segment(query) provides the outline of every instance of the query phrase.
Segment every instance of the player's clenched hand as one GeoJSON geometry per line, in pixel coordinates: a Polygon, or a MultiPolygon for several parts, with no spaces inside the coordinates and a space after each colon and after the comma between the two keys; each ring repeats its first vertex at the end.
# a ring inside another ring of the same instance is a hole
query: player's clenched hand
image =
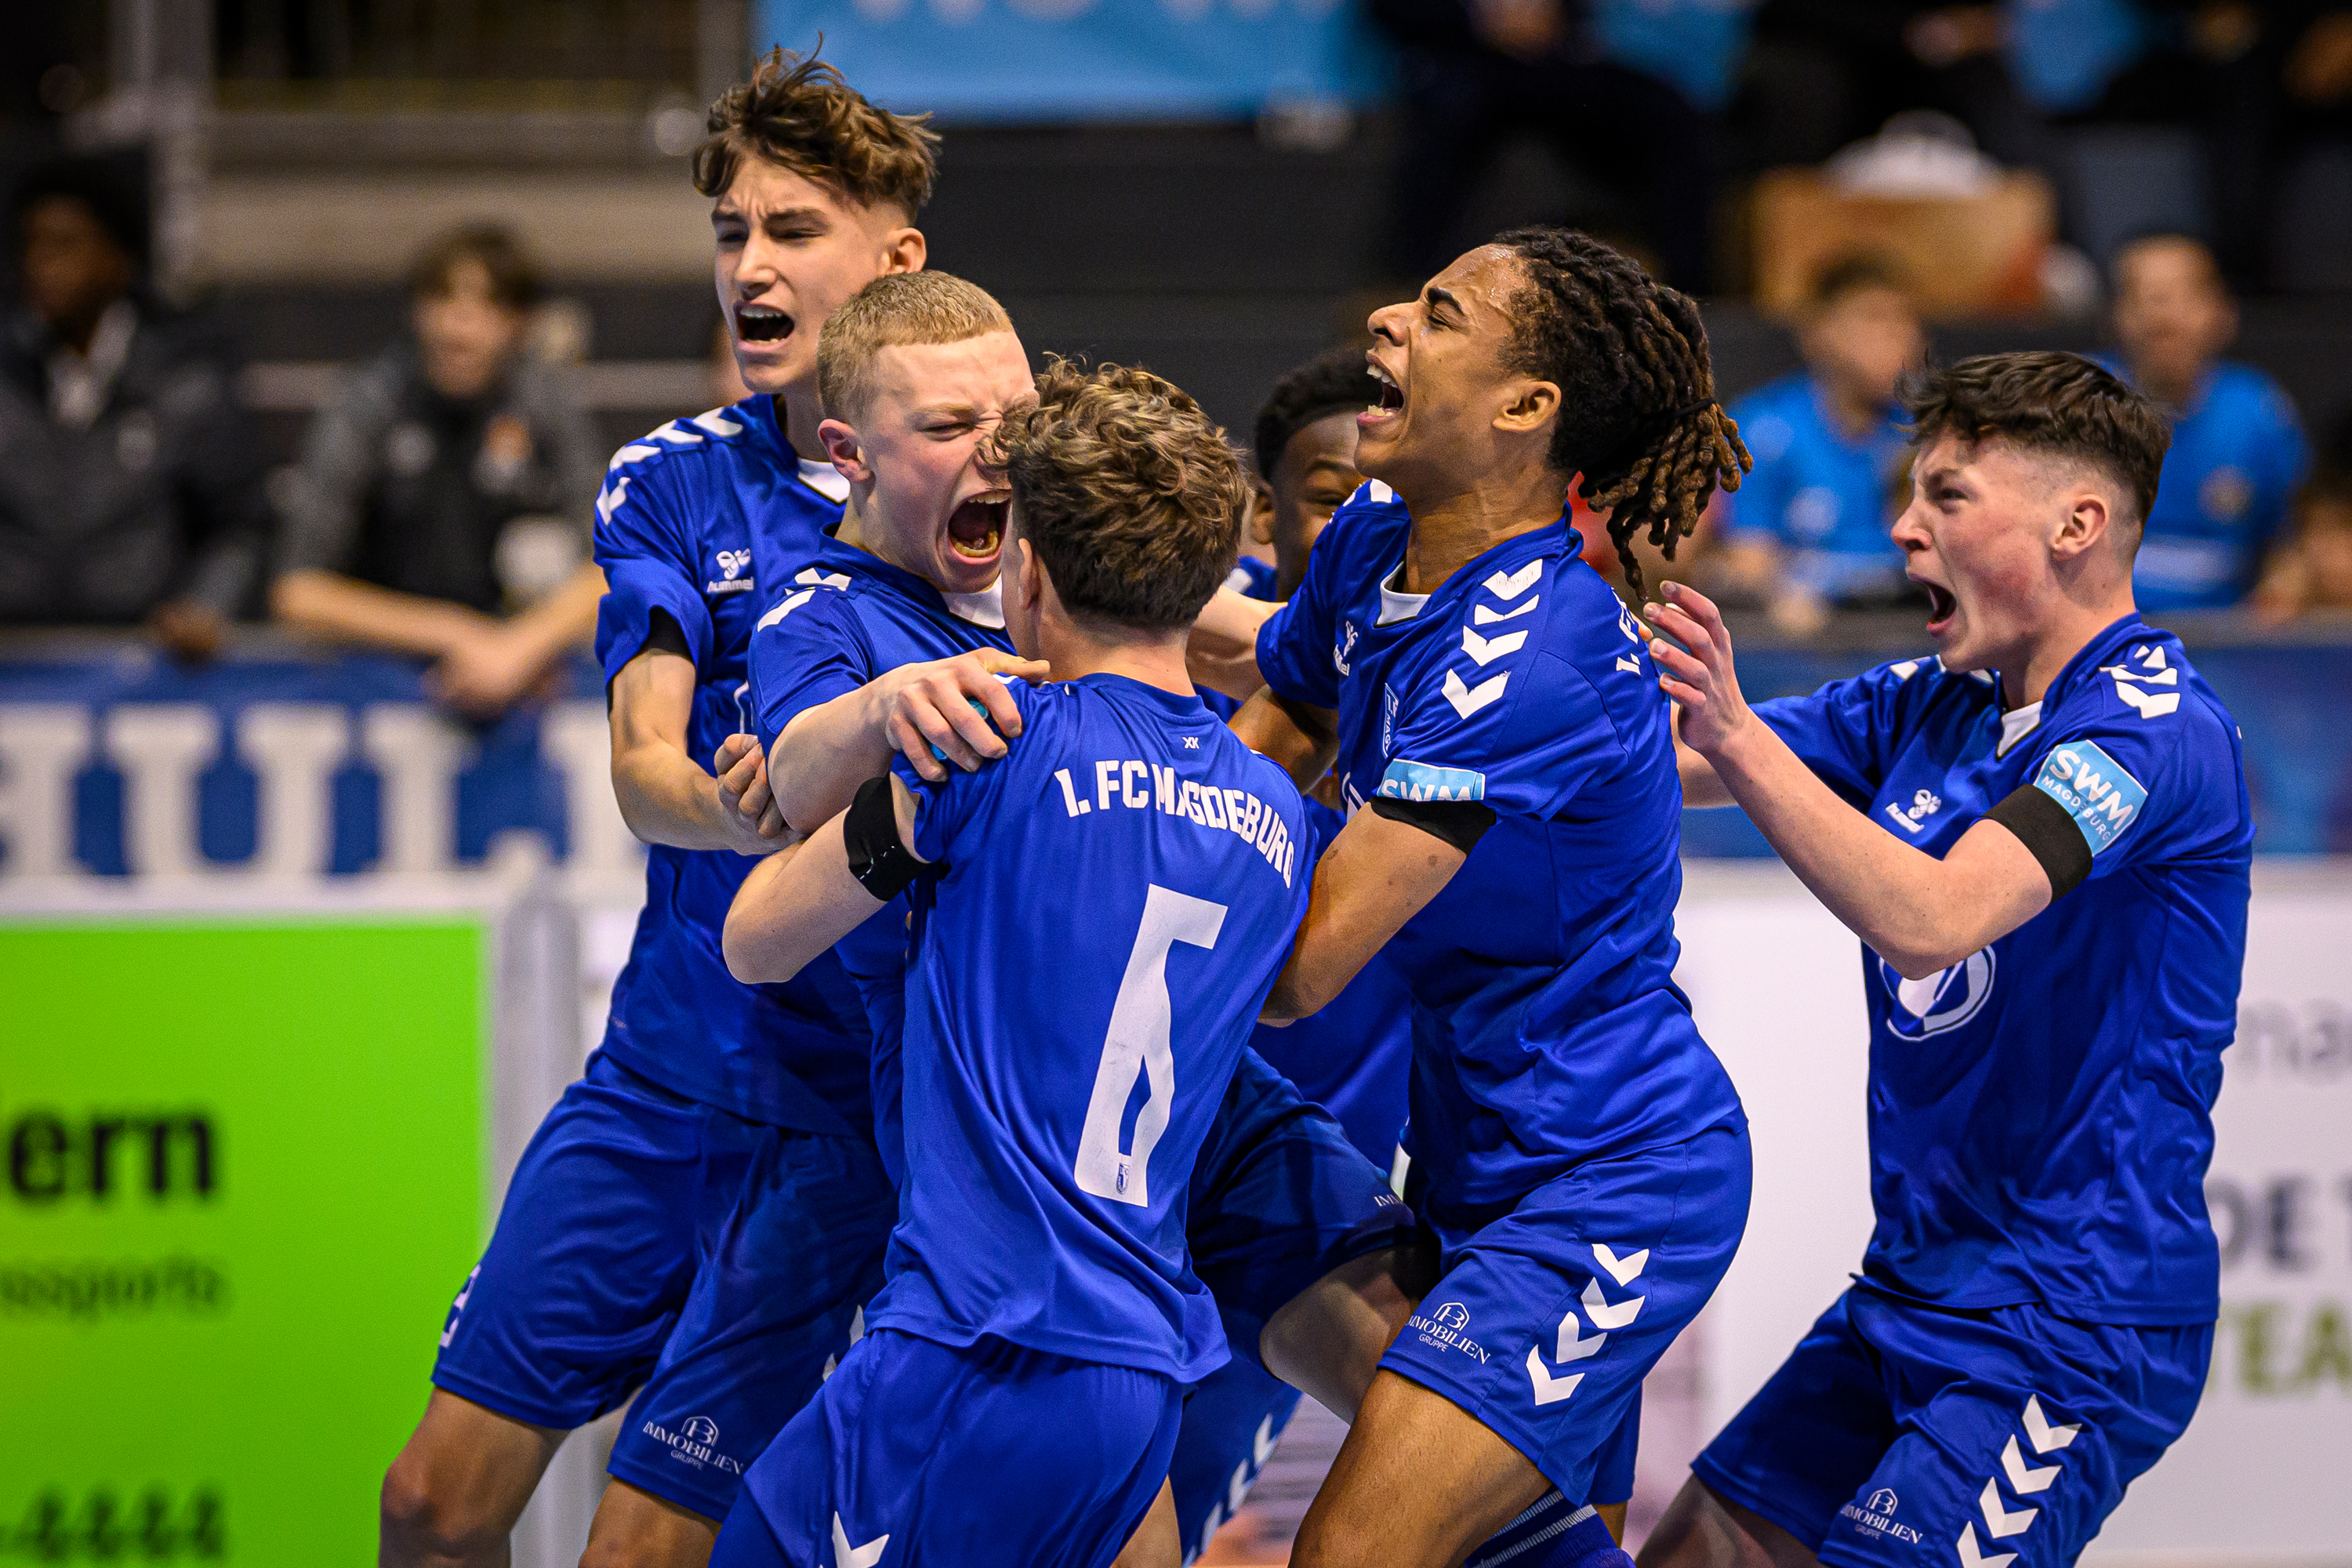
{"type": "Polygon", "coordinates": [[[1659,685],[1681,709],[1680,734],[1684,743],[1703,755],[1711,756],[1753,718],[1738,684],[1730,639],[1717,606],[1704,595],[1685,585],[1668,581],[1659,586],[1662,603],[1644,605],[1645,619],[1664,636],[1652,638],[1650,651],[1662,672],[1659,685]]]}
{"type": "Polygon", "coordinates": [[[1007,673],[1036,683],[1049,677],[1051,668],[1043,661],[1023,659],[993,649],[982,649],[945,659],[903,666],[868,685],[872,723],[925,779],[936,782],[950,776],[933,749],[956,767],[973,772],[983,762],[1006,755],[1006,740],[1021,732],[1019,710],[997,676],[1007,673]]]}
{"type": "Polygon", "coordinates": [[[787,832],[787,825],[772,797],[762,749],[756,735],[740,733],[727,737],[714,753],[713,770],[717,776],[720,804],[737,848],[743,853],[763,854],[776,849],[787,832]]]}

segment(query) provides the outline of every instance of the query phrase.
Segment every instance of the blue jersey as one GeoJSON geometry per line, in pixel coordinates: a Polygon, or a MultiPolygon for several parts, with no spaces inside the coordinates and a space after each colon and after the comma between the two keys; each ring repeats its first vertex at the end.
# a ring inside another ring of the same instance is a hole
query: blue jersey
{"type": "MultiPolygon", "coordinates": [[[[1412,994],[1384,952],[1376,955],[1318,1013],[1281,1028],[1261,1026],[1253,1036],[1252,1048],[1342,1124],[1350,1143],[1381,1168],[1391,1167],[1405,1121],[1412,1058],[1412,994]]],[[[1305,804],[1318,859],[1345,825],[1342,814],[1309,797],[1305,804]]]]}
{"type": "MultiPolygon", "coordinates": [[[[1013,652],[993,595],[945,597],[930,584],[856,547],[827,537],[804,558],[781,558],[771,574],[789,589],[752,635],[750,668],[755,724],[769,748],[792,719],[905,664],[944,658],[983,648],[1013,652]]],[[[1376,959],[1323,1010],[1286,1028],[1258,1027],[1252,1047],[1343,1124],[1350,1141],[1383,1169],[1390,1163],[1402,1122],[1410,1047],[1410,1000],[1386,960],[1376,959]]],[[[903,896],[835,948],[865,997],[878,1058],[895,1052],[902,1011],[907,911],[903,896]]],[[[1338,814],[1312,800],[1305,804],[1314,836],[1301,857],[1309,865],[1341,826],[1338,814]]],[[[889,1099],[898,1078],[893,1064],[877,1059],[876,1093],[889,1099]]],[[[887,1159],[896,1170],[899,1158],[894,1129],[878,1129],[887,1159]]]]}
{"type": "MultiPolygon", "coordinates": [[[[905,664],[940,659],[984,647],[1013,652],[995,595],[960,596],[952,604],[929,582],[828,535],[798,558],[780,553],[770,574],[784,585],[782,595],[761,618],[752,636],[750,663],[754,722],[763,746],[772,751],[781,732],[799,713],[835,700],[905,664]]],[[[895,1180],[901,1167],[898,1053],[903,1016],[909,908],[903,893],[837,944],[834,952],[861,993],[873,1037],[872,1083],[877,1142],[895,1180]]]]}
{"type": "Polygon", "coordinates": [[[1729,410],[1755,462],[1738,491],[1722,496],[1731,537],[1769,538],[1789,552],[1787,570],[1792,581],[1828,599],[1901,593],[1904,588],[1905,554],[1891,542],[1890,528],[1902,505],[1895,489],[1905,470],[1906,441],[1895,409],[1859,439],[1843,431],[1829,413],[1826,392],[1811,374],[1801,372],[1775,381],[1738,401],[1729,410]]]}
{"type": "Polygon", "coordinates": [[[1287,775],[1245,749],[1199,701],[1113,674],[1037,687],[1010,686],[1024,723],[1007,757],[933,785],[897,764],[919,803],[913,848],[945,869],[918,885],[904,1042],[906,1167],[900,1218],[869,1322],[956,1345],[992,1335],[1028,1349],[1198,1380],[1226,1359],[1215,1305],[1187,1263],[1185,1227],[1192,1170],[1307,901],[1305,814],[1287,775]]]}
{"type": "MultiPolygon", "coordinates": [[[[2264,552],[2285,527],[2294,496],[2310,464],[2310,447],[2291,399],[2266,374],[2250,365],[2226,362],[2211,369],[2175,420],[2172,438],[2134,567],[2134,598],[2147,611],[2230,606],[2244,599],[2255,584],[2264,552]]],[[[2106,368],[2129,380],[2119,361],[2102,360],[2106,368]]]]}
{"type": "Polygon", "coordinates": [[[1260,630],[1257,662],[1277,695],[1339,711],[1339,773],[1352,811],[1373,796],[1485,802],[1496,817],[1451,881],[1384,949],[1414,997],[1414,1060],[1408,1149],[1430,1168],[1433,1206],[1510,1202],[1584,1162],[1685,1140],[1739,1114],[1737,1096],[1673,982],[1681,799],[1665,706],[1639,626],[1580,555],[1580,541],[1563,521],[1500,542],[1424,596],[1397,592],[1411,519],[1385,485],[1369,484],[1341,508],[1316,547],[1301,590],[1260,630]]]}
{"type": "MultiPolygon", "coordinates": [[[[616,453],[598,500],[593,552],[609,582],[597,625],[597,652],[608,682],[646,647],[658,609],[684,632],[698,679],[688,732],[688,754],[704,766],[722,740],[751,726],[745,655],[760,602],[754,545],[788,541],[811,549],[840,512],[833,469],[801,463],[775,424],[772,400],[764,395],[660,427],[616,453]]],[[[729,974],[720,947],[724,916],[756,857],[654,846],[648,850],[647,895],[625,966],[615,984],[604,1049],[617,1061],[673,1090],[756,1121],[839,1136],[865,1131],[867,1122],[867,1030],[856,990],[836,960],[823,959],[785,985],[744,986],[729,974]]]]}
{"type": "Polygon", "coordinates": [[[2063,669],[2038,705],[2005,716],[1991,677],[1945,673],[1934,660],[1896,662],[1806,696],[1757,704],[1757,710],[1832,788],[1898,840],[1939,857],[1985,812],[2020,786],[2036,785],[2073,816],[2094,856],[2088,879],[2023,926],[1935,977],[1908,982],[1865,947],[1863,975],[1872,1024],[1869,1121],[1876,1226],[1864,1260],[1864,1280],[1916,1300],[1965,1310],[2040,1302],[2066,1316],[2101,1322],[2153,1325],[2210,1322],[2217,1312],[2218,1255],[2202,1194],[2222,1051],[2232,1037],[2243,956],[2252,826],[2237,727],[2175,639],[2129,615],[2105,630],[2063,669]]]}

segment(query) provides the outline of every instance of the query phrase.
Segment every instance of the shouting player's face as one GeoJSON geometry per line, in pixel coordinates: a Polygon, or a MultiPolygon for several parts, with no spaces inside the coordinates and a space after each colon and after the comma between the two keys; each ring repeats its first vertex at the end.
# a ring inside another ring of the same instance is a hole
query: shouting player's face
{"type": "Polygon", "coordinates": [[[857,487],[869,487],[857,500],[862,542],[875,553],[950,594],[982,593],[997,579],[1009,491],[1002,473],[985,463],[985,443],[1009,408],[1036,400],[1026,353],[1014,332],[1003,330],[950,344],[888,345],[876,353],[866,405],[854,426],[828,419],[820,432],[839,469],[857,487]]]}
{"type": "Polygon", "coordinates": [[[1947,670],[1964,671],[2017,668],[2065,595],[2060,563],[2090,549],[2115,549],[2104,525],[2116,504],[2111,486],[2079,464],[2023,449],[1997,438],[1971,445],[1948,435],[1933,442],[1915,459],[1913,498],[1894,526],[1891,537],[1906,553],[1906,574],[1929,597],[1927,628],[1947,670]]]}
{"type": "Polygon", "coordinates": [[[1357,468],[1409,495],[1461,487],[1494,468],[1498,437],[1507,427],[1526,428],[1524,401],[1538,384],[1509,373],[1503,363],[1513,328],[1507,304],[1523,283],[1519,262],[1501,247],[1485,247],[1461,257],[1425,286],[1417,300],[1381,308],[1369,319],[1375,343],[1368,355],[1369,369],[1382,386],[1381,402],[1358,416],[1357,468]]]}
{"type": "Polygon", "coordinates": [[[800,387],[814,393],[819,330],[830,313],[866,283],[886,273],[920,269],[926,257],[923,237],[894,205],[863,206],[794,171],[747,155],[728,189],[713,205],[715,285],[743,381],[753,392],[781,394],[800,387]]]}

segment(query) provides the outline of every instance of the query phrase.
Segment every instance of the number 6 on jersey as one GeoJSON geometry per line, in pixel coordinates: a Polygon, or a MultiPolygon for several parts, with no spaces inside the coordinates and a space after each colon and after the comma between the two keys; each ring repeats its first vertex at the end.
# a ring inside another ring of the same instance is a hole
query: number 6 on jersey
{"type": "Polygon", "coordinates": [[[1147,1177],[1150,1155],[1167,1125],[1174,1093],[1173,1058],[1171,1045],[1172,1009],[1166,976],[1167,958],[1175,942],[1213,950],[1227,907],[1153,885],[1149,886],[1145,910],[1114,1004],[1073,1172],[1080,1189],[1095,1195],[1143,1207],[1150,1204],[1147,1177]],[[1148,1077],[1147,1099],[1136,1116],[1131,1152],[1121,1152],[1119,1133],[1139,1072],[1148,1077]]]}

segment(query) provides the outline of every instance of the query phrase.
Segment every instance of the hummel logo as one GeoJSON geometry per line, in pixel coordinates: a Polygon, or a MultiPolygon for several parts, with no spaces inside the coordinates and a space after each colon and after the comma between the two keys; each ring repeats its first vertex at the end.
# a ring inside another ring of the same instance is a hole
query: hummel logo
{"type": "Polygon", "coordinates": [[[715,553],[715,559],[723,578],[730,582],[738,577],[745,567],[751,564],[751,552],[748,549],[740,551],[719,551],[715,553]]]}
{"type": "Polygon", "coordinates": [[[1462,719],[1466,719],[1498,700],[1503,695],[1510,672],[1501,672],[1475,687],[1467,687],[1457,672],[1450,669],[1445,672],[1440,690],[1462,719]]]}

